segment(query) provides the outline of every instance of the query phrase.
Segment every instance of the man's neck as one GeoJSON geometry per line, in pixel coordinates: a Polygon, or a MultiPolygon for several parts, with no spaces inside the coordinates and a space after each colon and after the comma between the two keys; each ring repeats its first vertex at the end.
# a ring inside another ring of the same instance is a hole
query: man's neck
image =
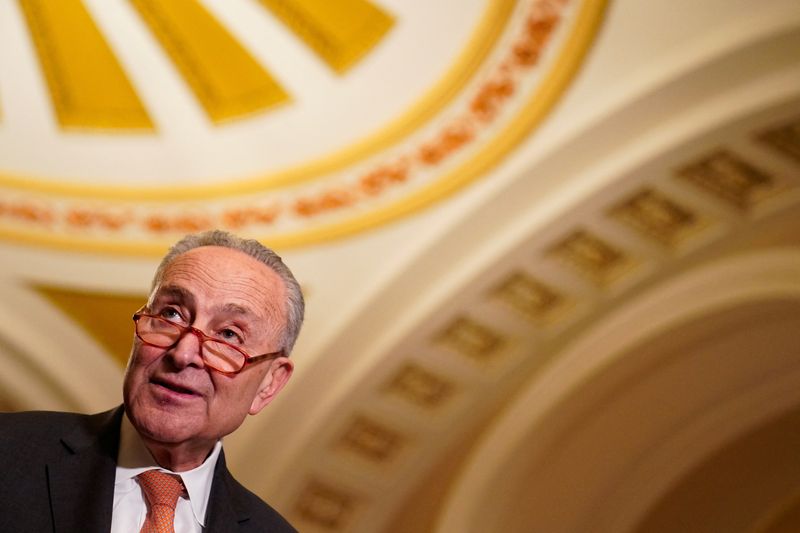
{"type": "Polygon", "coordinates": [[[214,448],[215,442],[197,444],[193,443],[167,444],[158,442],[142,437],[143,442],[159,466],[173,472],[182,472],[194,469],[202,464],[214,448]]]}
{"type": "Polygon", "coordinates": [[[218,441],[194,441],[190,443],[163,443],[149,438],[139,432],[125,413],[123,417],[121,428],[121,436],[120,455],[117,463],[124,467],[131,468],[152,465],[153,460],[158,466],[173,472],[183,472],[194,469],[202,464],[215,449],[218,441]]]}

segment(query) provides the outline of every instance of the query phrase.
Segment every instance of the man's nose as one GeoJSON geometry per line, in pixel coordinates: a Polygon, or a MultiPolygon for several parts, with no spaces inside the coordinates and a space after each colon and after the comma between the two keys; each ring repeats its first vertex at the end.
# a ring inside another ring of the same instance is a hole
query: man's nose
{"type": "Polygon", "coordinates": [[[168,352],[176,367],[181,368],[193,365],[199,367],[203,367],[204,365],[201,353],[202,347],[202,333],[193,329],[189,329],[168,352]]]}

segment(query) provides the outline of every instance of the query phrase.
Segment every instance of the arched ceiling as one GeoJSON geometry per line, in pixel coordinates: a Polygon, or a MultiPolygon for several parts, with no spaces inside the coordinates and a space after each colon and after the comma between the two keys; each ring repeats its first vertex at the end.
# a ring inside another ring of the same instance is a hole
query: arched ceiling
{"type": "Polygon", "coordinates": [[[798,484],[784,464],[785,435],[798,433],[798,356],[794,340],[800,314],[800,12],[794,2],[529,0],[414,2],[391,0],[66,1],[20,0],[0,3],[0,359],[0,408],[98,411],[117,404],[131,333],[130,314],[144,300],[159,253],[185,232],[219,225],[275,246],[296,273],[307,296],[307,322],[294,354],[298,371],[278,400],[225,441],[230,463],[240,479],[280,509],[300,530],[309,532],[670,531],[679,520],[728,519],[723,530],[773,533],[796,525],[798,484]],[[768,485],[758,499],[730,479],[731,464],[787,474],[755,480],[768,485]],[[734,516],[713,502],[685,496],[721,490],[742,512],[734,516]]]}

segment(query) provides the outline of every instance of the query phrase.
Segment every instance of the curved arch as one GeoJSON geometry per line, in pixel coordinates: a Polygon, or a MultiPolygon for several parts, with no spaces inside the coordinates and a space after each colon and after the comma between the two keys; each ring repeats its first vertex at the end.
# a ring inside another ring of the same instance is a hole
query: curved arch
{"type": "MultiPolygon", "coordinates": [[[[591,388],[598,383],[607,385],[614,380],[641,378],[663,361],[654,361],[643,370],[633,349],[694,321],[757,302],[790,302],[797,320],[800,301],[800,252],[794,249],[780,249],[734,257],[693,271],[661,288],[657,288],[624,307],[579,338],[527,387],[485,438],[471,458],[442,515],[438,532],[509,530],[508,518],[501,515],[509,503],[517,501],[511,476],[520,484],[523,476],[534,472],[517,464],[521,457],[529,467],[555,446],[571,447],[572,443],[558,439],[576,427],[591,423],[589,404],[599,396],[591,388]]],[[[560,480],[573,483],[569,502],[562,502],[563,507],[588,509],[597,504],[598,491],[631,475],[635,485],[645,472],[650,480],[668,464],[679,473],[725,440],[800,402],[798,391],[800,369],[795,367],[792,372],[774,376],[773,381],[746,383],[737,389],[725,390],[726,380],[707,383],[708,390],[718,395],[714,404],[697,404],[664,421],[653,419],[645,421],[651,431],[611,464],[602,465],[584,479],[560,480]],[[665,444],[655,439],[674,431],[676,441],[665,444]],[[702,435],[706,442],[693,440],[687,449],[687,438],[702,435]],[[669,422],[676,427],[658,427],[669,422]],[[710,424],[715,433],[707,433],[710,424]]],[[[624,526],[630,527],[669,480],[661,482],[635,486],[650,493],[605,513],[606,523],[593,514],[593,531],[624,531],[624,526]]],[[[556,510],[541,519],[551,527],[563,516],[556,510]]],[[[578,475],[574,469],[561,475],[578,475]]],[[[568,527],[557,530],[582,530],[568,527]]],[[[750,371],[743,365],[742,372],[750,371]]]]}
{"type": "Polygon", "coordinates": [[[2,288],[2,292],[15,308],[0,304],[0,360],[3,370],[0,374],[0,387],[12,392],[19,409],[52,409],[88,412],[110,407],[115,402],[121,401],[121,372],[119,367],[96,346],[92,345],[76,327],[23,287],[9,285],[2,288]],[[20,316],[35,316],[41,319],[37,324],[24,320],[20,316]],[[42,323],[51,328],[46,332],[41,331],[42,323]],[[26,312],[21,314],[15,311],[23,307],[26,312]]]}

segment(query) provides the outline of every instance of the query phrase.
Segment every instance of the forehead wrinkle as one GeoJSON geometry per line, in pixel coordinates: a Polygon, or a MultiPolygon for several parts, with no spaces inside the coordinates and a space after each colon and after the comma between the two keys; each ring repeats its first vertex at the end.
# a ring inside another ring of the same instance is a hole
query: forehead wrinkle
{"type": "Polygon", "coordinates": [[[227,303],[218,307],[220,314],[239,317],[249,321],[259,320],[259,316],[257,312],[245,306],[234,303],[227,303]]]}
{"type": "Polygon", "coordinates": [[[251,311],[245,307],[241,305],[233,303],[225,303],[221,308],[222,312],[233,314],[251,314],[251,311]]]}
{"type": "MultiPolygon", "coordinates": [[[[197,303],[192,293],[179,284],[184,280],[188,280],[193,283],[198,282],[202,285],[213,290],[217,286],[223,285],[227,289],[239,294],[235,295],[237,299],[241,299],[243,303],[230,302],[222,304],[220,309],[224,312],[232,312],[239,315],[247,315],[259,320],[266,319],[271,329],[279,325],[283,318],[284,312],[282,298],[269,298],[265,303],[253,299],[254,284],[261,285],[262,280],[254,279],[251,274],[240,275],[236,272],[224,275],[198,257],[191,257],[179,256],[166,268],[162,280],[167,283],[163,287],[176,296],[186,298],[188,303],[197,303]]],[[[280,295],[285,289],[280,281],[275,280],[276,275],[268,266],[257,264],[268,270],[266,274],[269,280],[267,283],[276,283],[280,295]]]]}
{"type": "MultiPolygon", "coordinates": [[[[185,304],[192,306],[196,303],[196,298],[194,294],[186,288],[179,285],[167,285],[158,288],[154,295],[155,298],[173,297],[185,304]]],[[[246,305],[232,302],[228,302],[214,307],[218,312],[226,314],[239,315],[246,317],[256,317],[257,312],[246,305]]],[[[246,285],[242,284],[242,289],[248,289],[246,285]]]]}
{"type": "Polygon", "coordinates": [[[206,284],[211,284],[226,281],[221,279],[216,275],[216,271],[197,258],[190,257],[186,258],[179,256],[166,268],[163,279],[191,279],[198,280],[206,284]]]}

